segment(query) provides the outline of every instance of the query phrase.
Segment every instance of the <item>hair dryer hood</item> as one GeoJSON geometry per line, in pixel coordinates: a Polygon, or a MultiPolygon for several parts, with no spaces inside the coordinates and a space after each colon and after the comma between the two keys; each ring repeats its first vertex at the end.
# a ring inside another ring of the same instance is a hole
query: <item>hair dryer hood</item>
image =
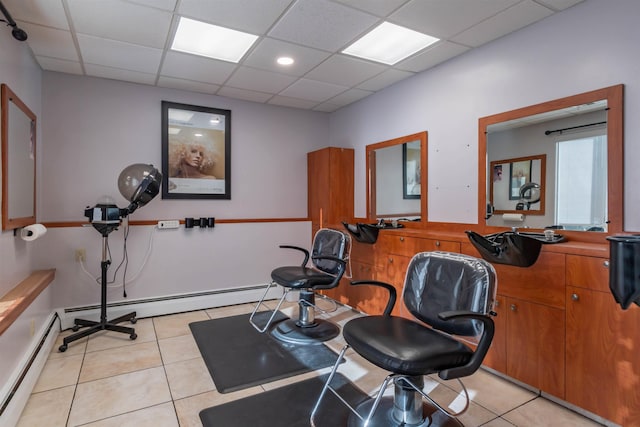
{"type": "Polygon", "coordinates": [[[143,206],[155,197],[159,191],[162,179],[162,175],[154,165],[138,163],[126,167],[120,174],[118,180],[118,187],[122,195],[131,202],[127,209],[130,214],[139,207],[143,206]]]}
{"type": "Polygon", "coordinates": [[[530,182],[520,187],[519,194],[521,200],[525,200],[527,203],[531,204],[539,202],[541,197],[541,188],[539,184],[534,182],[530,182]]]}

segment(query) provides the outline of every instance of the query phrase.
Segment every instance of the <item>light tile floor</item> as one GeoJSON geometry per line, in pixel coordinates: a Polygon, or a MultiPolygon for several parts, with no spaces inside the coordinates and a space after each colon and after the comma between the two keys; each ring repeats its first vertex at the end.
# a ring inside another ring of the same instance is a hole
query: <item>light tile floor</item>
{"type": "MultiPolygon", "coordinates": [[[[57,349],[69,331],[62,331],[19,421],[19,427],[63,426],[120,427],[182,427],[201,426],[198,414],[202,409],[248,396],[328,372],[329,368],[226,394],[217,392],[188,326],[191,322],[248,313],[253,305],[244,304],[139,320],[135,326],[138,337],[134,342],[127,335],[110,332],[99,333],[71,344],[66,352],[60,354],[57,349]]],[[[511,426],[600,426],[594,422],[482,369],[464,381],[472,398],[471,408],[459,419],[466,426],[506,427],[511,426]]],[[[386,374],[349,350],[346,363],[339,370],[367,393],[373,393],[386,374]]],[[[457,383],[442,383],[434,376],[426,382],[431,395],[443,402],[451,402],[450,407],[455,411],[461,404],[457,383]]],[[[340,305],[330,316],[331,320],[342,325],[358,314],[340,305]]],[[[343,346],[343,339],[339,337],[326,344],[338,352],[343,346]]],[[[294,307],[290,305],[284,312],[292,316],[294,307]]]]}

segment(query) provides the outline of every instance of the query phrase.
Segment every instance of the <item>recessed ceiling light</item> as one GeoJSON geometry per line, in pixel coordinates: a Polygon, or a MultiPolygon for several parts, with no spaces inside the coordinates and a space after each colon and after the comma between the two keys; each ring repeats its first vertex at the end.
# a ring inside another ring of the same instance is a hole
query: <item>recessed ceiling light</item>
{"type": "Polygon", "coordinates": [[[416,31],[387,22],[384,22],[373,30],[342,51],[342,53],[390,65],[394,64],[438,41],[439,39],[416,31]]]}
{"type": "Polygon", "coordinates": [[[220,118],[216,116],[217,117],[213,117],[215,118],[210,119],[210,123],[213,124],[219,124],[220,122],[220,118]]]}
{"type": "Polygon", "coordinates": [[[172,135],[177,135],[180,131],[180,129],[179,128],[169,127],[168,129],[168,133],[172,135]]]}
{"type": "Polygon", "coordinates": [[[258,36],[210,24],[203,22],[181,17],[178,26],[171,49],[178,51],[236,63],[240,60],[257,39],[258,36]]]}
{"type": "Polygon", "coordinates": [[[276,60],[278,64],[285,66],[291,65],[294,63],[294,59],[290,57],[284,56],[282,57],[280,57],[276,60]]]}
{"type": "Polygon", "coordinates": [[[194,133],[194,136],[198,137],[202,137],[204,135],[200,133],[194,133]]]}

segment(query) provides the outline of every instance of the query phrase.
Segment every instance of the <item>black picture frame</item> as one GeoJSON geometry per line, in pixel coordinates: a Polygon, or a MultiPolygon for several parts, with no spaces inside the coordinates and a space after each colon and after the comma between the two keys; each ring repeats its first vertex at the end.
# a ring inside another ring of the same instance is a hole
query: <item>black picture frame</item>
{"type": "Polygon", "coordinates": [[[402,155],[403,199],[421,199],[421,159],[419,141],[413,141],[418,143],[417,149],[408,148],[411,142],[402,144],[402,155]]]}
{"type": "Polygon", "coordinates": [[[162,168],[163,176],[162,199],[231,199],[231,110],[162,101],[162,168]]]}

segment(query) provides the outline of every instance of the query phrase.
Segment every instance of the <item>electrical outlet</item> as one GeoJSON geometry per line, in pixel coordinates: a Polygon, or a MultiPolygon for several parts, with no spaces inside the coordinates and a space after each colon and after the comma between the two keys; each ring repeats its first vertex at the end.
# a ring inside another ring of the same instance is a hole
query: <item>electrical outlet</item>
{"type": "Polygon", "coordinates": [[[84,262],[86,259],[86,253],[85,249],[76,249],[75,252],[75,260],[78,262],[84,262]]]}
{"type": "Polygon", "coordinates": [[[160,220],[162,221],[158,221],[158,228],[161,229],[172,229],[179,228],[180,224],[179,220],[160,220]]]}

